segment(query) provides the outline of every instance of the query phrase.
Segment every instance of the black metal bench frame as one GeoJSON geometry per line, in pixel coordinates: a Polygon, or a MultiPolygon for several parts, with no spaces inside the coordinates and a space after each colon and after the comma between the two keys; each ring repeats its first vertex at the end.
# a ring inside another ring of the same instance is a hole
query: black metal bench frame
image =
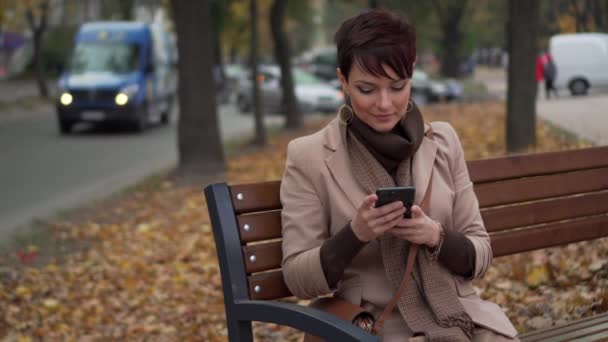
{"type": "Polygon", "coordinates": [[[216,241],[216,247],[220,265],[223,288],[227,322],[230,341],[253,341],[252,326],[252,321],[265,322],[288,326],[319,336],[327,337],[337,341],[379,341],[377,337],[372,336],[348,322],[319,310],[296,304],[273,301],[255,300],[250,300],[248,279],[246,275],[241,243],[231,195],[228,186],[223,183],[208,186],[205,191],[209,211],[216,241]],[[222,229],[218,227],[231,227],[231,229],[222,229]]]}

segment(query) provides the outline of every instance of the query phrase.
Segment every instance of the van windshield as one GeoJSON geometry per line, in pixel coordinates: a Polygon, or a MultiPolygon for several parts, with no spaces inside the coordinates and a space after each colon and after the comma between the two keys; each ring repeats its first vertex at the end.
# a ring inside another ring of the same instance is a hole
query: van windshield
{"type": "Polygon", "coordinates": [[[114,43],[109,44],[91,43],[78,43],[75,48],[70,62],[69,69],[73,73],[98,72],[109,72],[117,74],[123,74],[132,72],[138,70],[140,62],[140,47],[136,44],[114,43]]]}

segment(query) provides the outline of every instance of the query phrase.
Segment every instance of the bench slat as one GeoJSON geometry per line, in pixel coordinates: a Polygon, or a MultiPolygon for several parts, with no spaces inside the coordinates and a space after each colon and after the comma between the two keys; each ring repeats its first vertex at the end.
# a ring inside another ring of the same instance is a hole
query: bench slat
{"type": "Polygon", "coordinates": [[[581,217],[608,213],[608,192],[598,192],[596,193],[588,193],[581,196],[577,196],[547,200],[547,201],[527,203],[520,205],[505,207],[492,208],[481,211],[482,217],[488,232],[495,232],[512,228],[539,224],[581,217]]]}
{"type": "Polygon", "coordinates": [[[478,183],[525,177],[593,168],[604,167],[608,167],[608,146],[603,146],[574,150],[552,152],[537,154],[526,154],[514,155],[489,159],[477,160],[467,162],[469,172],[471,179],[474,183],[478,183]]]}
{"type": "Polygon", "coordinates": [[[579,341],[579,339],[585,339],[589,341],[598,341],[603,340],[601,335],[605,335],[608,330],[608,322],[601,322],[591,325],[589,325],[583,328],[577,327],[577,329],[573,329],[566,333],[563,332],[556,334],[550,331],[547,334],[551,336],[543,335],[545,336],[539,336],[534,339],[535,341],[552,342],[562,342],[579,341]]]}
{"type": "Polygon", "coordinates": [[[245,260],[246,270],[247,274],[280,268],[282,259],[282,242],[280,241],[273,242],[248,246],[243,246],[243,255],[245,260]]]}
{"type": "Polygon", "coordinates": [[[608,324],[608,312],[601,314],[566,323],[563,325],[551,327],[534,331],[531,331],[524,334],[520,335],[520,339],[527,342],[544,341],[549,338],[562,335],[573,331],[577,331],[592,326],[608,324]]]}
{"type": "Polygon", "coordinates": [[[278,210],[274,211],[243,215],[238,215],[237,220],[239,228],[239,234],[242,244],[246,243],[267,240],[282,237],[281,218],[281,212],[278,210]],[[248,230],[245,229],[245,225],[248,225],[248,230]]]}
{"type": "Polygon", "coordinates": [[[261,211],[272,210],[281,208],[279,192],[280,186],[280,181],[274,181],[270,182],[236,185],[230,187],[230,191],[233,204],[236,213],[238,214],[261,211]],[[239,199],[239,194],[241,194],[243,198],[239,199]]]}
{"type": "Polygon", "coordinates": [[[491,243],[494,257],[496,257],[544,248],[567,244],[573,242],[589,240],[604,237],[608,237],[608,216],[601,216],[597,217],[592,217],[581,220],[564,222],[552,224],[548,226],[543,226],[515,231],[502,232],[491,234],[491,243]]]}
{"type": "Polygon", "coordinates": [[[250,298],[256,300],[269,300],[289,297],[293,296],[287,287],[283,279],[282,271],[278,270],[276,271],[255,274],[248,277],[250,298]],[[256,286],[260,286],[259,293],[255,291],[256,286]]]}
{"type": "Polygon", "coordinates": [[[589,335],[582,337],[578,337],[574,340],[572,341],[577,342],[604,342],[608,341],[608,327],[604,327],[604,328],[605,329],[600,332],[595,332],[589,335]]]}
{"type": "Polygon", "coordinates": [[[608,189],[608,168],[596,169],[545,176],[510,180],[502,182],[492,183],[477,184],[474,188],[482,208],[493,206],[515,203],[588,192],[598,191],[608,189]]]}

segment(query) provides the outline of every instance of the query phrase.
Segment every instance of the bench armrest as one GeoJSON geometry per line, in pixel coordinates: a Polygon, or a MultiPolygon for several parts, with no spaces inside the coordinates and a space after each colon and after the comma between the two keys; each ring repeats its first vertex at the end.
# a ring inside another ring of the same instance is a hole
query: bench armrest
{"type": "Polygon", "coordinates": [[[290,303],[248,300],[246,301],[238,301],[234,304],[236,307],[235,313],[239,321],[252,321],[267,322],[292,327],[301,331],[322,337],[332,341],[359,341],[378,342],[379,338],[368,333],[355,326],[349,322],[317,309],[290,303]]]}

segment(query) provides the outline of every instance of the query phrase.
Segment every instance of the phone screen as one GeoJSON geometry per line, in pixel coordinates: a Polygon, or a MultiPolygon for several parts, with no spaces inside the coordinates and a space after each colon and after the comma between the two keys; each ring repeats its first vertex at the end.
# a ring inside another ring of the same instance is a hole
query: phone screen
{"type": "Polygon", "coordinates": [[[404,214],[404,218],[411,218],[411,206],[413,205],[415,197],[415,187],[407,186],[409,187],[396,187],[380,188],[376,190],[376,195],[378,196],[378,200],[376,203],[376,207],[380,207],[387,204],[397,201],[402,201],[407,210],[404,214]]]}

